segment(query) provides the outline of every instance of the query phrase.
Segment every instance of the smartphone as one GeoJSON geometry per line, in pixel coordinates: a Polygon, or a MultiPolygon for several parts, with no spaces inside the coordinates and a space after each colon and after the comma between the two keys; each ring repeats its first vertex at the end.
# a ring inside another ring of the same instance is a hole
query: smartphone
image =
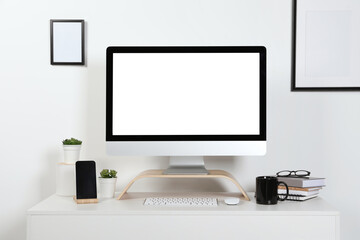
{"type": "Polygon", "coordinates": [[[77,161],[75,165],[76,171],[75,170],[76,176],[76,198],[79,199],[90,199],[97,198],[96,176],[96,166],[95,161],[77,161]]]}

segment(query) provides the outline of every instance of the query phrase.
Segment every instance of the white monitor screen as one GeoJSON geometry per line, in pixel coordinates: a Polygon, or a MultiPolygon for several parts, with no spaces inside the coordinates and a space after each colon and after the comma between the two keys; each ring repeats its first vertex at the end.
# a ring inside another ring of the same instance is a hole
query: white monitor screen
{"type": "Polygon", "coordinates": [[[260,135],[260,116],[259,75],[260,53],[247,53],[113,53],[113,130],[112,135],[260,135]]]}

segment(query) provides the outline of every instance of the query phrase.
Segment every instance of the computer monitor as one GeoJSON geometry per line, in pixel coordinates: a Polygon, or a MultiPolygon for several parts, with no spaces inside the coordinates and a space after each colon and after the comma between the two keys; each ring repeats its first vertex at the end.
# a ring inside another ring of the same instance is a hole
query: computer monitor
{"type": "Polygon", "coordinates": [[[266,151],[266,47],[220,46],[169,46],[165,47],[123,46],[122,47],[107,47],[106,72],[106,137],[107,153],[111,155],[136,156],[170,156],[170,166],[164,174],[206,174],[203,156],[229,156],[264,155],[266,151]]]}

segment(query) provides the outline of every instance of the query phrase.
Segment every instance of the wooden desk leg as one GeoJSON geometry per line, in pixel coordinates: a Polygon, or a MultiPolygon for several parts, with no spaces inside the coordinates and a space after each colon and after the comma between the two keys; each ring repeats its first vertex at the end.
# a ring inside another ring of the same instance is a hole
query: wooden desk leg
{"type": "Polygon", "coordinates": [[[134,182],[140,179],[145,178],[223,178],[228,179],[235,184],[242,194],[244,196],[245,200],[250,201],[250,199],[245,191],[241,186],[231,174],[225,171],[221,170],[209,170],[209,174],[207,175],[164,175],[163,173],[164,169],[160,169],[156,170],[149,170],[142,172],[129,182],[122,192],[120,194],[117,199],[120,200],[127,191],[132,185],[134,182]]]}

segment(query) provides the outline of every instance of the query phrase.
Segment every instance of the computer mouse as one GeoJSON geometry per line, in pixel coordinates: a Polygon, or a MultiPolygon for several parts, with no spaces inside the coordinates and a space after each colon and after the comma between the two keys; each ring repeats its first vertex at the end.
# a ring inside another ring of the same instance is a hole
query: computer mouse
{"type": "Polygon", "coordinates": [[[225,198],[224,201],[227,205],[236,205],[240,202],[240,198],[225,198]]]}

